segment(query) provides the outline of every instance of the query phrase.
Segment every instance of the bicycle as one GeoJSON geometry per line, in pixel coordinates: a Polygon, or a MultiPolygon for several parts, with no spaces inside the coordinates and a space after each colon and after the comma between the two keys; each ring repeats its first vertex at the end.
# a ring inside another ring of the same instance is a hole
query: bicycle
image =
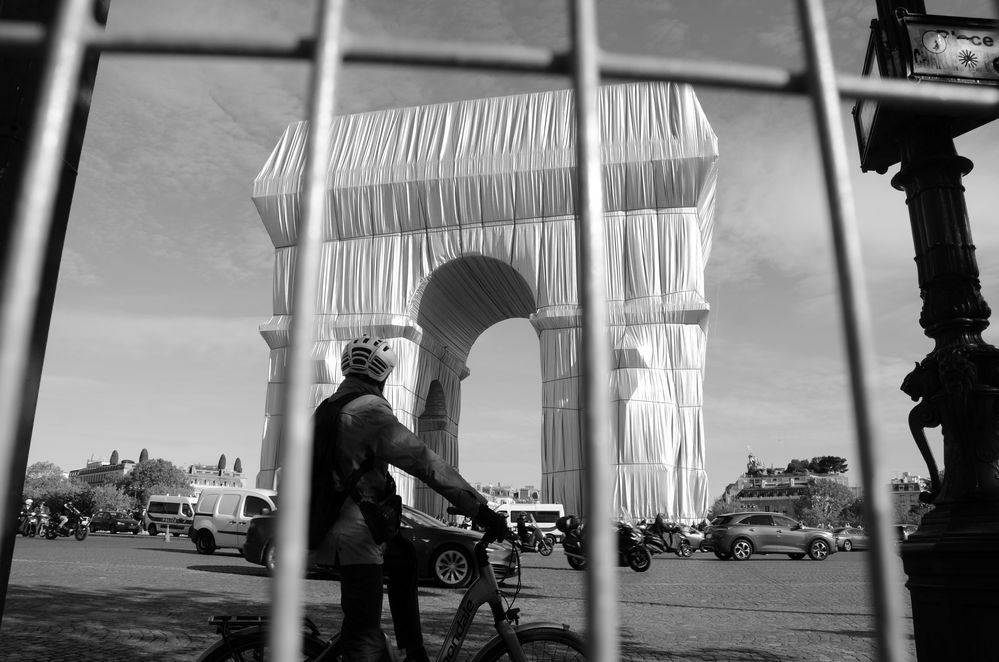
{"type": "MultiPolygon", "coordinates": [[[[518,608],[512,608],[521,586],[518,562],[516,591],[507,608],[487,556],[486,546],[495,540],[487,533],[474,545],[474,555],[479,572],[477,577],[463,594],[437,657],[437,662],[451,662],[457,659],[474,616],[483,604],[489,604],[497,633],[473,656],[473,662],[494,662],[505,659],[517,662],[566,662],[585,660],[585,645],[582,637],[562,624],[543,622],[520,625],[518,608]]],[[[269,653],[269,625],[267,617],[215,615],[208,619],[222,637],[198,658],[198,662],[265,662],[269,653]]],[[[310,618],[304,618],[302,640],[304,660],[312,662],[337,662],[342,658],[339,632],[326,641],[310,618]]],[[[395,652],[385,636],[388,657],[395,661],[395,652]]]]}

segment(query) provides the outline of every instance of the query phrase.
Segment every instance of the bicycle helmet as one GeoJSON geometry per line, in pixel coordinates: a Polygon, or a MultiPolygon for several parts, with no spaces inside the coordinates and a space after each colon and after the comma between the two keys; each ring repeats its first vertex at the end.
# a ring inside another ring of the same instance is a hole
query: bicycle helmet
{"type": "Polygon", "coordinates": [[[365,376],[378,382],[385,381],[398,362],[398,356],[385,340],[365,335],[347,343],[341,356],[341,371],[344,376],[353,375],[365,376]]]}

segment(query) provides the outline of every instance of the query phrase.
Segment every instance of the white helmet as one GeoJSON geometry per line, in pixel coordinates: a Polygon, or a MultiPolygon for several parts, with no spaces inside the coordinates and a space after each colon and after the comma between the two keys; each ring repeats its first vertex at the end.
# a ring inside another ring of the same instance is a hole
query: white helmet
{"type": "Polygon", "coordinates": [[[31,506],[33,503],[33,499],[29,498],[27,498],[24,503],[29,506],[31,506]]]}
{"type": "Polygon", "coordinates": [[[385,340],[365,335],[347,343],[341,356],[341,370],[343,375],[361,375],[366,376],[378,382],[384,381],[396,366],[398,359],[396,354],[385,340]]]}

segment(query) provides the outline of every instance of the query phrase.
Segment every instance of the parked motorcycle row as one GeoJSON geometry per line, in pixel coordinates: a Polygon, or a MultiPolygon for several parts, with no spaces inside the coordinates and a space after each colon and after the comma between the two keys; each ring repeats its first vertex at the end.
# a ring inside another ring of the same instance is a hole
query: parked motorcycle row
{"type": "Polygon", "coordinates": [[[77,509],[67,509],[65,513],[67,521],[63,522],[61,517],[53,517],[49,513],[36,510],[26,510],[22,509],[19,514],[17,532],[26,537],[42,537],[51,540],[61,537],[73,537],[79,541],[83,541],[89,534],[90,517],[82,514],[77,509]]]}
{"type": "MultiPolygon", "coordinates": [[[[656,528],[643,522],[638,525],[619,520],[616,524],[616,533],[618,553],[618,566],[628,567],[637,572],[646,572],[651,565],[653,554],[671,552],[682,558],[689,558],[695,550],[678,526],[672,525],[665,527],[665,533],[659,533],[656,528]]],[[[583,523],[574,515],[568,515],[556,521],[556,528],[563,533],[562,546],[570,567],[577,570],[584,570],[586,566],[586,555],[583,523]]]]}

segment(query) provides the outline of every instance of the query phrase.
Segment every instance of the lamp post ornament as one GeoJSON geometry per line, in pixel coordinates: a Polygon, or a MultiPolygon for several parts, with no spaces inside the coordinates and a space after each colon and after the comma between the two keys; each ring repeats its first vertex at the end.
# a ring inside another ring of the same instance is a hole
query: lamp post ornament
{"type": "MultiPolygon", "coordinates": [[[[900,548],[911,599],[918,660],[955,659],[981,661],[998,659],[993,631],[999,619],[999,482],[999,350],[982,340],[992,312],[982,295],[962,180],[972,169],[971,161],[957,154],[952,138],[997,118],[995,113],[978,115],[919,114],[862,101],[853,109],[863,169],[883,173],[896,162],[902,165],[890,184],[906,194],[922,305],[919,323],[935,346],[904,379],[900,389],[917,402],[909,414],[910,431],[928,467],[931,485],[919,498],[935,507],[923,517],[920,527],[900,548]],[[943,436],[943,476],[939,470],[924,431],[939,426],[943,436]]],[[[995,21],[927,15],[923,0],[877,0],[878,20],[874,21],[864,74],[921,81],[940,81],[986,86],[999,86],[999,25],[995,21]]]]}

